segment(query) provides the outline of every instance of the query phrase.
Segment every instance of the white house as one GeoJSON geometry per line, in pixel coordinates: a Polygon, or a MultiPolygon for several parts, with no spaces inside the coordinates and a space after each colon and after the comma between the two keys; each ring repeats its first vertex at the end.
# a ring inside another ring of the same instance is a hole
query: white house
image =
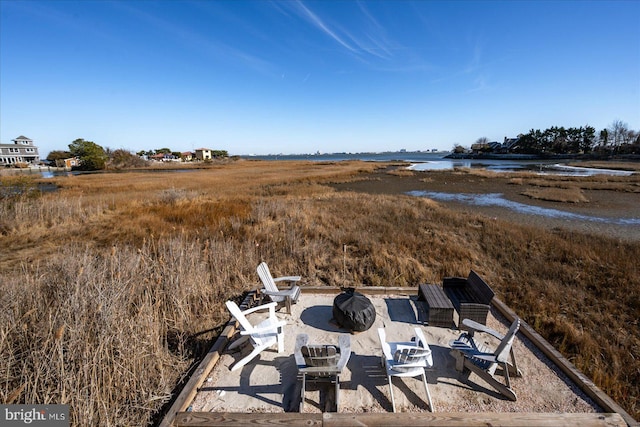
{"type": "Polygon", "coordinates": [[[213,156],[212,155],[212,150],[207,148],[197,148],[199,149],[195,149],[195,157],[199,160],[211,160],[213,156]]]}
{"type": "Polygon", "coordinates": [[[36,164],[40,162],[39,152],[37,147],[33,145],[33,141],[22,135],[12,140],[13,144],[0,144],[0,165],[14,165],[20,163],[27,163],[36,164]]]}

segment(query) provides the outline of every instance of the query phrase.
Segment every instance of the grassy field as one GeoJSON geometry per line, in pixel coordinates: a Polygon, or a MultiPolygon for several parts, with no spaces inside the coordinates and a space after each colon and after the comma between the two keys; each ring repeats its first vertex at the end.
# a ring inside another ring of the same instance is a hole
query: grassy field
{"type": "Polygon", "coordinates": [[[267,260],[274,274],[301,274],[310,285],[414,286],[423,282],[439,283],[444,276],[467,275],[471,268],[479,272],[503,300],[637,419],[639,417],[640,377],[640,277],[638,267],[640,244],[558,230],[552,231],[449,210],[429,200],[410,196],[336,191],[329,184],[358,179],[387,165],[361,162],[316,163],[238,161],[193,172],[128,172],[55,178],[59,191],[45,194],[27,190],[35,185],[30,177],[0,177],[0,385],[0,400],[4,403],[69,403],[72,425],[143,425],[153,422],[191,366],[201,357],[228,318],[223,302],[257,286],[256,265],[267,260]],[[7,190],[18,185],[25,190],[19,195],[7,190]]]}

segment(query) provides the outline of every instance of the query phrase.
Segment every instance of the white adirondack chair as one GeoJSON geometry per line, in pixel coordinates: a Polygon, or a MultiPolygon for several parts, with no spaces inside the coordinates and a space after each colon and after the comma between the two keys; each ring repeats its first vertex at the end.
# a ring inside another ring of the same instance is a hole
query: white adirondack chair
{"type": "Polygon", "coordinates": [[[456,360],[456,369],[461,372],[466,368],[475,373],[503,395],[509,399],[515,401],[517,397],[511,386],[509,374],[522,377],[522,373],[518,370],[512,346],[516,334],[520,326],[520,320],[516,318],[504,336],[491,328],[469,319],[463,319],[463,325],[469,332],[462,333],[459,338],[450,343],[451,353],[456,360]],[[474,332],[486,333],[501,341],[494,351],[474,339],[474,332]],[[501,367],[501,372],[505,379],[505,383],[500,382],[495,376],[497,367],[501,367]]]}
{"type": "Polygon", "coordinates": [[[243,330],[240,331],[241,337],[230,345],[227,349],[232,350],[248,340],[253,347],[252,352],[248,355],[233,365],[232,371],[239,369],[245,365],[261,352],[266,349],[276,344],[278,345],[278,353],[284,352],[284,327],[287,322],[279,320],[276,316],[275,311],[276,302],[272,302],[267,304],[258,306],[242,311],[234,301],[227,301],[226,305],[231,314],[238,322],[243,330]],[[247,315],[254,312],[269,309],[269,317],[254,325],[247,319],[247,315]]]}
{"type": "Polygon", "coordinates": [[[420,328],[414,328],[415,337],[413,342],[387,342],[385,328],[379,328],[378,333],[383,353],[382,362],[387,374],[390,390],[393,412],[396,412],[395,401],[393,392],[392,377],[414,377],[421,376],[425,387],[429,407],[431,412],[435,412],[428,386],[426,376],[426,369],[433,368],[433,360],[431,351],[423,334],[420,328]]]}
{"type": "Polygon", "coordinates": [[[264,261],[257,266],[257,271],[264,288],[260,291],[269,296],[271,300],[278,303],[278,306],[286,306],[288,314],[291,314],[291,305],[297,302],[301,291],[299,286],[294,284],[302,279],[300,276],[286,276],[274,278],[272,276],[268,266],[264,261]],[[291,282],[290,287],[282,290],[277,287],[277,282],[282,282],[291,282]]]}

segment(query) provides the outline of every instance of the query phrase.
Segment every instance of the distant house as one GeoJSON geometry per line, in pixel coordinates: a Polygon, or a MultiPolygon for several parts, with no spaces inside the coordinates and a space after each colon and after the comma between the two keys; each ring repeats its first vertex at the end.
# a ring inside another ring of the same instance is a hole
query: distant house
{"type": "Polygon", "coordinates": [[[72,168],[80,166],[80,159],[77,157],[74,157],[70,158],[64,159],[64,167],[68,169],[72,169],[72,168]]]}
{"type": "Polygon", "coordinates": [[[195,155],[196,159],[204,161],[205,160],[211,160],[213,157],[212,150],[207,148],[199,148],[195,150],[195,155]]]}
{"type": "Polygon", "coordinates": [[[498,152],[501,150],[502,146],[502,144],[496,141],[493,141],[488,143],[490,151],[494,152],[498,152]]]}
{"type": "Polygon", "coordinates": [[[188,152],[183,152],[181,153],[181,157],[184,162],[188,162],[192,161],[194,157],[194,153],[190,151],[186,151],[188,152]]]}
{"type": "Polygon", "coordinates": [[[490,148],[489,143],[475,143],[471,145],[471,149],[473,153],[486,152],[490,150],[490,148]]]}
{"type": "Polygon", "coordinates": [[[503,149],[508,152],[512,151],[518,145],[520,138],[509,138],[505,137],[502,146],[503,149]]]}
{"type": "Polygon", "coordinates": [[[151,160],[161,162],[173,162],[181,160],[179,159],[174,155],[170,153],[157,153],[149,157],[150,159],[151,160]]]}
{"type": "Polygon", "coordinates": [[[12,140],[14,144],[0,144],[0,164],[5,166],[18,164],[19,163],[27,163],[36,164],[40,162],[40,159],[37,147],[33,145],[33,141],[22,135],[12,140]]]}

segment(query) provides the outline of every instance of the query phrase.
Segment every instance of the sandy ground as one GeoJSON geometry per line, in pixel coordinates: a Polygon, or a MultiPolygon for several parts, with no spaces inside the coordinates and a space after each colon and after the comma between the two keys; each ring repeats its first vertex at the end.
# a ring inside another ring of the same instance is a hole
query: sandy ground
{"type": "MultiPolygon", "coordinates": [[[[410,191],[428,191],[448,193],[460,193],[477,194],[500,193],[508,200],[538,207],[558,210],[592,217],[609,218],[640,218],[640,191],[630,192],[607,190],[584,190],[588,203],[571,203],[555,202],[533,199],[524,195],[527,186],[514,185],[511,178],[501,174],[490,177],[450,171],[419,171],[404,175],[394,175],[386,172],[371,173],[365,180],[332,185],[336,190],[361,192],[373,194],[405,194],[410,191]]],[[[556,218],[540,215],[519,213],[503,207],[470,205],[465,203],[452,201],[437,201],[442,205],[455,210],[499,219],[515,223],[535,226],[553,230],[559,228],[597,235],[613,237],[621,240],[640,242],[640,228],[637,223],[622,225],[600,222],[556,218]]]]}
{"type": "MultiPolygon", "coordinates": [[[[450,353],[449,342],[461,334],[452,324],[451,328],[427,326],[423,302],[417,301],[417,296],[369,296],[376,309],[376,321],[368,331],[350,334],[352,354],[340,380],[339,412],[387,412],[392,410],[388,383],[381,365],[381,352],[377,329],[384,326],[389,341],[409,341],[416,326],[422,329],[434,355],[434,367],[427,373],[430,390],[436,412],[599,412],[599,408],[587,398],[560,372],[552,368],[550,362],[519,333],[513,347],[523,377],[512,378],[512,386],[518,397],[517,402],[507,401],[474,373],[466,378],[455,370],[455,362],[450,353]]],[[[286,412],[299,410],[301,384],[293,354],[296,334],[307,333],[311,343],[338,344],[338,334],[345,333],[332,321],[332,307],[334,295],[303,294],[291,314],[278,313],[278,317],[287,321],[285,329],[285,352],[278,354],[275,347],[264,351],[251,362],[238,371],[230,372],[230,366],[250,351],[250,343],[233,352],[225,352],[199,391],[191,406],[192,411],[215,412],[286,412]]],[[[397,412],[429,411],[424,388],[419,377],[413,378],[397,378],[393,380],[397,412]]],[[[304,412],[320,412],[335,409],[333,388],[324,385],[312,385],[307,388],[304,412]]],[[[508,328],[507,321],[492,311],[486,324],[504,334],[508,328]]],[[[493,348],[498,344],[492,337],[483,335],[482,341],[493,348]]],[[[255,313],[252,318],[260,318],[267,315],[255,313]]]]}

